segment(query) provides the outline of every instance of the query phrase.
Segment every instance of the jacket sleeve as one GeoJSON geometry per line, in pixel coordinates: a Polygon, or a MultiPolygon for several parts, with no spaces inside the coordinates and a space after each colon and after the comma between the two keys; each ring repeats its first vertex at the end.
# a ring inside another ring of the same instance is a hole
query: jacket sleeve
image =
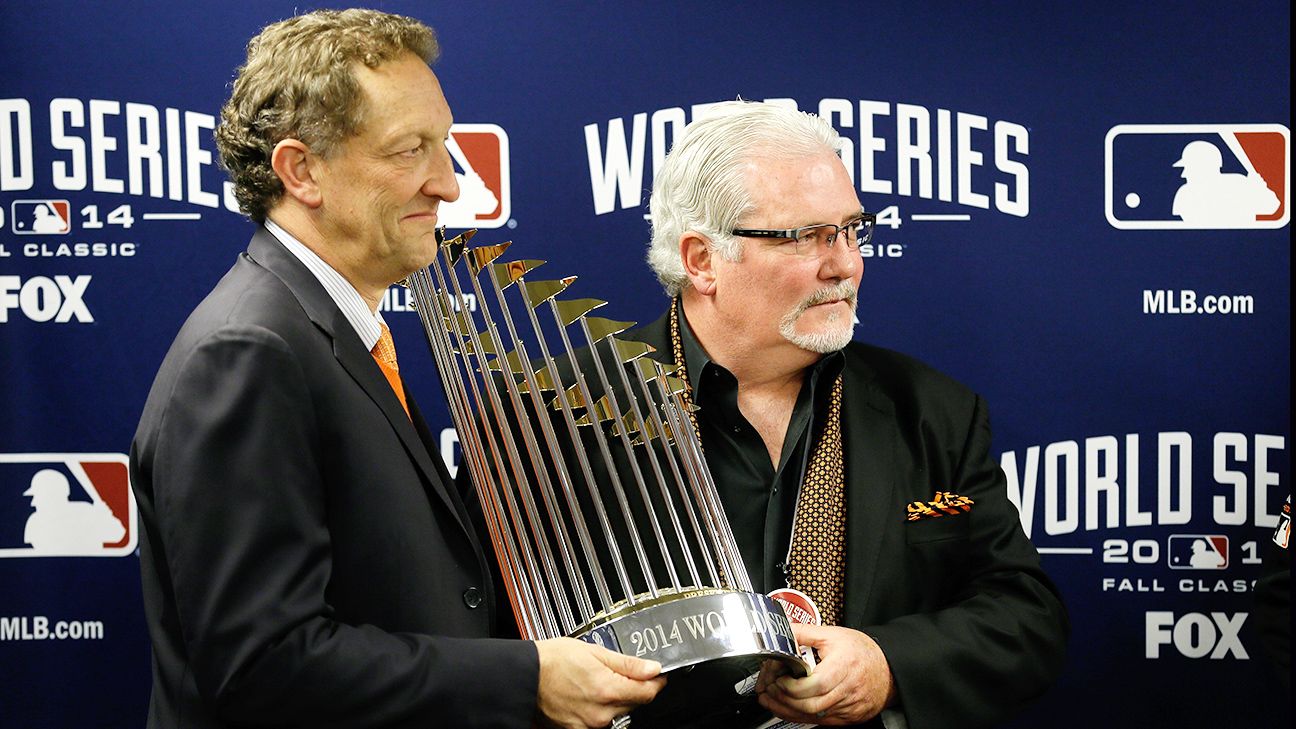
{"type": "Polygon", "coordinates": [[[284,340],[262,327],[226,325],[199,342],[179,366],[150,459],[157,520],[176,601],[175,613],[162,618],[178,622],[198,692],[226,720],[248,725],[379,727],[449,723],[459,726],[527,726],[533,717],[539,665],[533,643],[388,632],[372,625],[351,625],[337,620],[325,597],[331,570],[329,518],[320,450],[330,446],[317,423],[347,414],[314,411],[304,369],[284,340]]]}
{"type": "Polygon", "coordinates": [[[1262,571],[1253,588],[1255,623],[1261,642],[1261,649],[1272,665],[1284,686],[1290,691],[1290,645],[1291,617],[1290,606],[1291,564],[1289,547],[1290,521],[1290,495],[1284,508],[1287,512],[1280,521],[1278,531],[1287,530],[1286,534],[1280,542],[1277,534],[1265,539],[1262,571]]]}
{"type": "Polygon", "coordinates": [[[1016,508],[1008,501],[1004,475],[989,453],[991,436],[986,407],[981,397],[971,396],[970,419],[960,452],[955,446],[950,490],[976,502],[968,515],[968,533],[962,563],[939,575],[909,575],[908,580],[933,579],[953,582],[942,587],[947,597],[934,609],[898,617],[881,624],[860,627],[878,642],[889,662],[909,729],[922,729],[993,726],[1017,711],[1023,704],[1044,692],[1061,670],[1070,625],[1058,591],[1040,567],[1038,552],[1023,533],[1016,508]]]}

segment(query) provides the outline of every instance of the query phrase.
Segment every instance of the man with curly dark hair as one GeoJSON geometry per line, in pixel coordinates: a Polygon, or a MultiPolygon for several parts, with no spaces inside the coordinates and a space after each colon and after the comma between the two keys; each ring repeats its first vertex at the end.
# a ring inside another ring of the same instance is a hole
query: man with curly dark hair
{"type": "Polygon", "coordinates": [[[567,638],[534,642],[495,638],[494,597],[488,561],[460,494],[437,456],[428,428],[401,381],[390,334],[377,309],[386,288],[432,261],[439,203],[459,197],[447,143],[453,116],[430,64],[438,53],[433,31],[418,21],[370,10],[313,12],[270,25],[251,41],[217,131],[218,146],[242,209],[259,226],[244,254],[187,321],[160,367],[131,450],[131,481],[139,503],[144,599],[154,653],[149,727],[301,726],[402,727],[602,726],[654,696],[664,682],[658,665],[567,638]]]}

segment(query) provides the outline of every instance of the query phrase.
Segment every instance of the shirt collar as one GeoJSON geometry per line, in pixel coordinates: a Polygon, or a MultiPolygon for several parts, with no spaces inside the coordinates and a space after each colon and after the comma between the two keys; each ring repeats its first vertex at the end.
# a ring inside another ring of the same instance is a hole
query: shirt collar
{"type": "Polygon", "coordinates": [[[315,276],[356,332],[366,349],[372,350],[381,336],[381,328],[384,323],[381,314],[372,311],[359,293],[346,278],[328,264],[313,251],[268,217],[264,224],[267,230],[315,276]]]}
{"type": "MultiPolygon", "coordinates": [[[[716,367],[733,377],[726,369],[712,361],[704,348],[697,339],[685,315],[682,300],[677,300],[680,338],[689,382],[695,393],[703,383],[703,372],[710,367],[716,367]]],[[[844,354],[840,350],[825,355],[807,368],[808,379],[812,386],[825,378],[834,378],[844,369],[844,354]]]]}
{"type": "Polygon", "coordinates": [[[697,340],[685,315],[682,300],[677,300],[674,305],[677,306],[678,329],[687,372],[690,386],[696,392],[702,380],[702,375],[707,366],[712,363],[705,350],[697,340]]]}

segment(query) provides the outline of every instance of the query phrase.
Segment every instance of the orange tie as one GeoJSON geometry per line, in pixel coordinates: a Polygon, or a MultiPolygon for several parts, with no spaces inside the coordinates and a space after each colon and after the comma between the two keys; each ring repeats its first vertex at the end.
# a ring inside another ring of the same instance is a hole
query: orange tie
{"type": "Polygon", "coordinates": [[[400,378],[393,338],[387,325],[382,322],[380,338],[371,351],[372,356],[382,371],[399,400],[409,418],[409,410],[400,378]]]}

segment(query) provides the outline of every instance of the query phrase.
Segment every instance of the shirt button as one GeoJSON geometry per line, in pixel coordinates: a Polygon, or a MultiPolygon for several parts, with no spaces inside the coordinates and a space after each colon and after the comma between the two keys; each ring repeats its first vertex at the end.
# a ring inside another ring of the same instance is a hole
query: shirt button
{"type": "Polygon", "coordinates": [[[740,434],[742,431],[742,427],[739,425],[735,425],[732,429],[735,434],[740,434]]]}
{"type": "Polygon", "coordinates": [[[476,609],[482,603],[482,595],[480,590],[475,587],[469,587],[463,594],[463,600],[467,607],[471,609],[476,609]]]}

